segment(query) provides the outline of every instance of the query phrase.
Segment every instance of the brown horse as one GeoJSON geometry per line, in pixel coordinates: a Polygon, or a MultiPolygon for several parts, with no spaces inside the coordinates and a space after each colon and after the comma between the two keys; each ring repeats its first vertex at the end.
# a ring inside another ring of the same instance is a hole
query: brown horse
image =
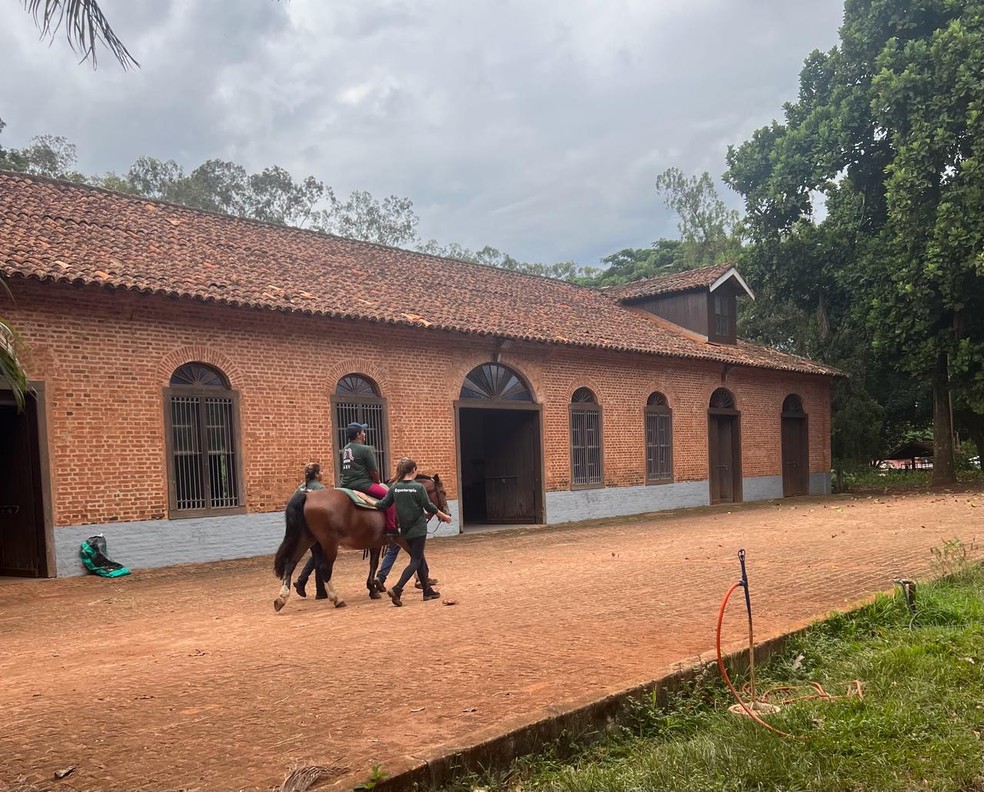
{"type": "MultiPolygon", "coordinates": [[[[346,492],[329,488],[294,493],[285,510],[286,533],[275,557],[274,571],[283,584],[280,593],[274,602],[275,611],[281,611],[290,595],[290,586],[294,569],[307,550],[312,549],[317,565],[317,572],[327,585],[329,598],[337,608],[346,605],[335,591],[331,578],[339,547],[368,550],[370,557],[370,568],[366,583],[371,599],[381,598],[375,580],[381,550],[389,540],[385,533],[385,516],[383,511],[356,506],[346,492]]],[[[417,475],[416,480],[423,484],[431,501],[442,511],[448,512],[446,493],[439,476],[417,475]]],[[[409,553],[409,548],[400,536],[392,539],[409,553]]]]}

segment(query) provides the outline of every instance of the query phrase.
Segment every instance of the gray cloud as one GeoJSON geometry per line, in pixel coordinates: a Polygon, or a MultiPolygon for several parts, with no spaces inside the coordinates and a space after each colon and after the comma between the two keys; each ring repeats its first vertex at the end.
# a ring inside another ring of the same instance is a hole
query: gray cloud
{"type": "Polygon", "coordinates": [[[570,259],[587,264],[624,246],[646,246],[659,236],[675,236],[675,221],[653,190],[655,175],[669,166],[721,175],[726,147],[781,114],[782,102],[795,98],[800,65],[810,50],[834,46],[842,12],[841,2],[790,3],[786,0],[608,0],[543,0],[533,3],[522,0],[332,0],[236,0],[103,0],[104,10],[143,68],[125,74],[105,55],[97,72],[81,65],[63,41],[42,45],[30,17],[18,7],[7,8],[0,38],[0,115],[8,124],[4,143],[21,146],[35,133],[63,134],[78,145],[83,171],[124,171],[140,154],[176,159],[188,169],[213,156],[232,159],[253,170],[279,163],[297,175],[315,174],[343,194],[355,189],[410,196],[420,217],[422,236],[478,248],[489,243],[519,258],[549,262],[570,259]]]}

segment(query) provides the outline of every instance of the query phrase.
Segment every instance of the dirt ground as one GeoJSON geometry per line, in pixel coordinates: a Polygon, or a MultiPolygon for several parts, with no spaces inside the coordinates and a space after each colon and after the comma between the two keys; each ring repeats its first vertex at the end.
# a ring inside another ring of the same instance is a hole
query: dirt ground
{"type": "MultiPolygon", "coordinates": [[[[927,578],[934,571],[931,549],[958,538],[976,559],[981,555],[982,511],[978,492],[938,492],[890,496],[808,498],[696,510],[548,528],[517,529],[430,541],[427,555],[447,604],[404,593],[404,608],[366,597],[362,553],[344,552],[336,566],[336,584],[348,607],[293,596],[279,615],[271,606],[279,588],[268,558],[142,571],[116,581],[90,577],[45,581],[0,580],[0,790],[22,783],[76,790],[270,790],[278,787],[292,767],[331,764],[335,775],[319,788],[340,789],[367,779],[374,762],[393,775],[437,750],[454,750],[547,714],[641,683],[713,654],[717,609],[726,590],[739,576],[737,549],[746,548],[757,639],[766,639],[892,587],[893,577],[927,578]],[[53,772],[76,764],[78,768],[64,781],[52,782],[53,772]]],[[[730,611],[727,630],[732,649],[744,644],[748,632],[740,602],[730,611]]]]}

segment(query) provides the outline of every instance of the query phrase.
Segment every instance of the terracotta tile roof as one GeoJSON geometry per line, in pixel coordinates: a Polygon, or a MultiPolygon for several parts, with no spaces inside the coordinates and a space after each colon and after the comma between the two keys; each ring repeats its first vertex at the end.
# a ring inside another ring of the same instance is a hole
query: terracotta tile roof
{"type": "Polygon", "coordinates": [[[640,280],[618,286],[605,288],[603,291],[610,297],[621,302],[701,288],[710,288],[720,277],[733,268],[733,264],[723,264],[671,274],[663,277],[640,280]]]}
{"type": "Polygon", "coordinates": [[[819,374],[837,374],[836,370],[807,360],[742,342],[734,347],[711,345],[683,329],[620,307],[600,291],[545,278],[306,231],[215,214],[77,184],[0,172],[0,270],[4,275],[122,289],[242,306],[600,349],[617,350],[819,374]]]}

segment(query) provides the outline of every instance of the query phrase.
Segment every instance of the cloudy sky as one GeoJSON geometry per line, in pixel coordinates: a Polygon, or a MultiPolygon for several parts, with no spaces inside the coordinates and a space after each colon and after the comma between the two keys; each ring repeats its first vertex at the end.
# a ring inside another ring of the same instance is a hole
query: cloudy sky
{"type": "Polygon", "coordinates": [[[254,171],[278,163],[297,176],[316,175],[341,195],[364,188],[380,199],[392,193],[413,199],[421,237],[478,248],[490,244],[524,261],[591,263],[623,247],[644,247],[660,236],[677,237],[676,221],[654,190],[655,175],[669,167],[721,177],[726,149],[781,114],[782,102],[796,98],[799,68],[809,51],[835,45],[844,0],[288,0],[102,0],[101,7],[142,68],[124,73],[105,51],[95,72],[78,60],[61,37],[48,47],[18,0],[6,0],[0,19],[0,117],[8,123],[0,142],[17,148],[42,132],[65,136],[77,145],[82,172],[125,171],[140,154],[176,160],[189,171],[208,158],[231,159],[254,171]]]}

